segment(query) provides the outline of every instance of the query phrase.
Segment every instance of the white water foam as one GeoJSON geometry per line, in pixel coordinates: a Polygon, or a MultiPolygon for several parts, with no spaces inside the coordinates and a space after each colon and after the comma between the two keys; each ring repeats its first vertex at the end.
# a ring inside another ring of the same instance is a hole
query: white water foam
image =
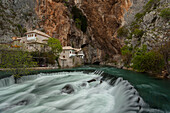
{"type": "Polygon", "coordinates": [[[98,71],[94,71],[96,72],[87,74],[82,72],[66,72],[46,74],[41,73],[41,74],[29,76],[22,77],[18,82],[20,84],[14,84],[13,78],[4,78],[12,80],[5,80],[10,82],[9,83],[5,82],[5,84],[3,79],[0,81],[3,87],[0,88],[0,112],[5,113],[138,113],[142,112],[145,106],[146,106],[144,102],[136,90],[129,82],[122,79],[123,78],[118,78],[113,85],[109,85],[110,81],[103,81],[101,84],[101,77],[100,75],[104,72],[98,71]],[[62,88],[68,84],[72,86],[74,90],[71,94],[63,93],[62,88]],[[95,80],[92,82],[87,82],[93,79],[95,80]]]}

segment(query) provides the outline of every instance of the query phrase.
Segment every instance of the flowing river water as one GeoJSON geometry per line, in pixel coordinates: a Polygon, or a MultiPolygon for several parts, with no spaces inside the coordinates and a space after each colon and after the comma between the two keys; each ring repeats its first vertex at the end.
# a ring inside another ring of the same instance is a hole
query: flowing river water
{"type": "Polygon", "coordinates": [[[11,77],[2,78],[0,81],[0,113],[64,113],[170,113],[170,81],[157,79],[148,75],[114,68],[112,67],[99,67],[86,66],[67,70],[62,70],[63,72],[41,73],[33,75],[23,77],[17,81],[17,84],[14,83],[14,79],[11,75],[11,77]]]}

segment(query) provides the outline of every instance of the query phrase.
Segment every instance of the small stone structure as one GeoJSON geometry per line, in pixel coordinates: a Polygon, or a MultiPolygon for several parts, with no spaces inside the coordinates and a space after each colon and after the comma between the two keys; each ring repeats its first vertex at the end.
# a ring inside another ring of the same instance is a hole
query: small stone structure
{"type": "Polygon", "coordinates": [[[83,63],[84,55],[84,54],[81,48],[78,49],[74,48],[70,47],[72,46],[67,46],[63,47],[63,50],[60,55],[59,60],[60,65],[62,68],[69,67],[74,67],[82,64],[83,63]]]}

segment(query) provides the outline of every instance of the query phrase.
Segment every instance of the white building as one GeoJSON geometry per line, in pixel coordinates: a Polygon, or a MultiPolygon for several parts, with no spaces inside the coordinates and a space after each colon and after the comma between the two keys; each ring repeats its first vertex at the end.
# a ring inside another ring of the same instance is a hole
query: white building
{"type": "Polygon", "coordinates": [[[49,48],[47,46],[47,42],[50,37],[50,36],[42,32],[37,30],[32,30],[34,31],[29,31],[27,32],[25,37],[17,38],[19,37],[12,37],[13,42],[11,46],[12,47],[25,49],[24,50],[31,52],[34,51],[42,51],[40,52],[48,51],[49,48]]]}
{"type": "Polygon", "coordinates": [[[73,48],[70,46],[66,46],[62,48],[63,50],[60,55],[59,60],[59,62],[62,68],[67,67],[74,67],[78,65],[81,65],[83,62],[84,55],[82,49],[81,48],[79,49],[73,48]]]}
{"type": "Polygon", "coordinates": [[[29,31],[26,33],[26,37],[27,41],[26,40],[27,46],[28,51],[38,51],[36,50],[41,51],[48,48],[46,48],[46,47],[48,39],[50,38],[50,36],[42,32],[37,30],[32,30],[34,31],[29,31]]]}

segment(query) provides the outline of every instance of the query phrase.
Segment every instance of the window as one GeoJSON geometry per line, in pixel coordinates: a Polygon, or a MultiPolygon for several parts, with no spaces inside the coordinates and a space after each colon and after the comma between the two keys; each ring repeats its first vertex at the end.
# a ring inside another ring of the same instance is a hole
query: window
{"type": "Polygon", "coordinates": [[[35,33],[35,38],[37,36],[35,33]]]}
{"type": "Polygon", "coordinates": [[[70,55],[72,53],[70,50],[70,55]]]}
{"type": "Polygon", "coordinates": [[[62,57],[65,58],[65,56],[62,57]]]}

